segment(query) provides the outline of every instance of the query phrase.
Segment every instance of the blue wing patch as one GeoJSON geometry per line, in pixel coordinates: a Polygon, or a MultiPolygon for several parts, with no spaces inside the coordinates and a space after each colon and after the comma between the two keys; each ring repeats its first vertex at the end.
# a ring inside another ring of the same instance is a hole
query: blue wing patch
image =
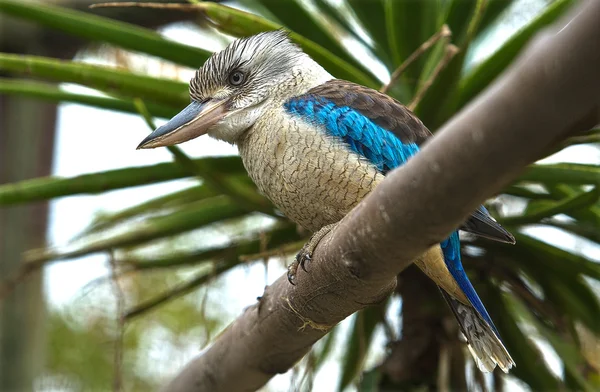
{"type": "Polygon", "coordinates": [[[384,174],[403,164],[412,156],[418,152],[419,148],[415,143],[404,144],[393,133],[379,126],[357,111],[347,106],[338,106],[324,98],[310,97],[301,98],[293,98],[285,103],[285,107],[288,112],[301,117],[309,121],[323,125],[330,136],[339,137],[348,145],[351,150],[366,158],[378,168],[384,174]]]}
{"type": "MultiPolygon", "coordinates": [[[[309,122],[322,125],[330,136],[339,137],[346,143],[351,150],[367,159],[372,163],[384,174],[403,164],[420,150],[416,143],[403,143],[391,132],[377,125],[367,117],[350,107],[346,106],[339,106],[324,98],[311,95],[307,95],[290,99],[284,105],[285,109],[291,114],[298,116],[309,122]]],[[[455,232],[440,244],[444,255],[445,262],[450,272],[474,308],[489,325],[499,338],[498,332],[484,306],[466,275],[461,262],[459,232],[455,232]]]]}

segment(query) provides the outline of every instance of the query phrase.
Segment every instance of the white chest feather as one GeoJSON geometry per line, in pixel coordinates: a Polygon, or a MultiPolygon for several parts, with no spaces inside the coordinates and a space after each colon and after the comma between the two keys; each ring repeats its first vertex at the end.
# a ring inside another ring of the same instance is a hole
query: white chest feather
{"type": "Polygon", "coordinates": [[[345,215],[373,189],[384,177],[374,166],[351,151],[343,144],[337,143],[320,129],[288,114],[282,108],[264,114],[238,143],[241,157],[250,176],[264,194],[289,218],[309,230],[315,231],[325,225],[339,221],[345,215]]]}

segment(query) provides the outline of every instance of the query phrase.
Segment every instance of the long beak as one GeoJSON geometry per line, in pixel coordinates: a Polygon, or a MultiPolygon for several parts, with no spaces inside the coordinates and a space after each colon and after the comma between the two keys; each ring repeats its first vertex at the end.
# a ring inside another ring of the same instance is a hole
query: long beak
{"type": "Polygon", "coordinates": [[[184,109],[165,124],[154,131],[140,143],[137,149],[146,149],[173,145],[185,142],[200,136],[208,132],[209,128],[221,120],[227,113],[227,108],[225,104],[226,100],[210,100],[204,103],[193,102],[184,109]]]}

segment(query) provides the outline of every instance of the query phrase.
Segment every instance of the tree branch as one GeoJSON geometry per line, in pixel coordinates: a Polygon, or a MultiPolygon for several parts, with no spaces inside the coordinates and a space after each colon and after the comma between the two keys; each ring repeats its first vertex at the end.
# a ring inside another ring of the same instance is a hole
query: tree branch
{"type": "Polygon", "coordinates": [[[581,4],[566,20],[538,36],[525,52],[497,82],[454,118],[407,164],[391,173],[383,183],[344,219],[339,226],[322,241],[315,254],[309,273],[299,273],[297,286],[290,285],[284,275],[265,290],[264,296],[228,327],[207,351],[187,365],[168,387],[168,391],[249,391],[258,389],[277,373],[285,372],[310,350],[311,346],[341,320],[358,310],[384,299],[394,289],[397,274],[430,246],[443,239],[489,196],[499,191],[550,146],[571,134],[590,128],[600,122],[600,52],[597,45],[600,40],[600,1],[589,1],[581,4]]]}

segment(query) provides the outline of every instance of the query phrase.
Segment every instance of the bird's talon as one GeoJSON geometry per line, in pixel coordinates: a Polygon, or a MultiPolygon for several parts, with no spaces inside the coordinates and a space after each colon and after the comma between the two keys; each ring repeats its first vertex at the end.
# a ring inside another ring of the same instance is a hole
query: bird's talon
{"type": "Polygon", "coordinates": [[[289,283],[295,286],[296,284],[296,275],[299,263],[296,259],[288,268],[287,277],[289,283]]]}
{"type": "Polygon", "coordinates": [[[301,252],[303,253],[301,256],[300,265],[305,272],[308,272],[307,267],[309,265],[312,260],[311,253],[307,252],[301,252]]]}

